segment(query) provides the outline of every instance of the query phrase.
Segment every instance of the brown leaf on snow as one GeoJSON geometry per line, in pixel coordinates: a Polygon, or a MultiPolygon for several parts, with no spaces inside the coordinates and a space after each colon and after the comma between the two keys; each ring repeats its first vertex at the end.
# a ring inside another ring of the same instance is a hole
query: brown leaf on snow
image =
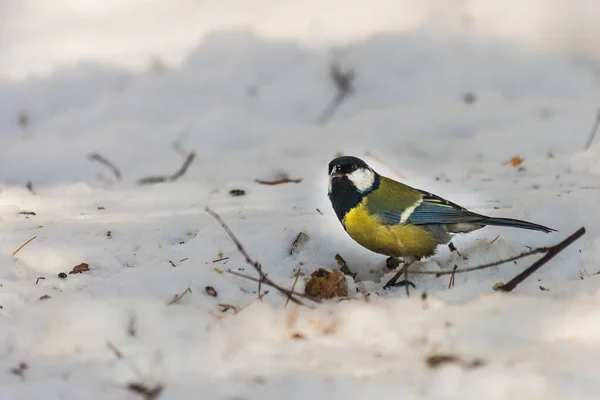
{"type": "Polygon", "coordinates": [[[69,274],[77,274],[89,271],[89,264],[85,263],[81,263],[81,264],[75,266],[69,274]]]}
{"type": "Polygon", "coordinates": [[[520,166],[525,160],[526,159],[524,159],[517,155],[518,156],[515,156],[510,160],[503,164],[505,165],[509,165],[515,168],[520,166]]]}

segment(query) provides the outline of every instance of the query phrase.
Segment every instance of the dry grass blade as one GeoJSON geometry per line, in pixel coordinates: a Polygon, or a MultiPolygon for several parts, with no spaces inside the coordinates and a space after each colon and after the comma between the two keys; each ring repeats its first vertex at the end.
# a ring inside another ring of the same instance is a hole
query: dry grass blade
{"type": "Polygon", "coordinates": [[[302,178],[293,179],[289,178],[284,178],[280,179],[272,180],[267,180],[255,179],[255,182],[264,185],[278,185],[288,183],[295,183],[297,184],[302,182],[302,178]]]}
{"type": "Polygon", "coordinates": [[[453,269],[453,273],[452,273],[449,281],[448,288],[449,289],[453,287],[455,283],[455,277],[456,275],[455,271],[459,268],[458,267],[456,264],[453,269]]]}
{"type": "Polygon", "coordinates": [[[35,239],[37,238],[37,236],[33,236],[33,237],[29,239],[24,243],[17,248],[12,254],[13,257],[26,246],[30,243],[35,239]]]}
{"type": "MultiPolygon", "coordinates": [[[[296,276],[290,291],[290,294],[294,293],[294,290],[300,275],[301,271],[301,267],[298,267],[298,272],[297,270],[296,276]]],[[[289,295],[284,305],[284,309],[288,304],[290,300],[290,299],[289,295]]]]}
{"type": "Polygon", "coordinates": [[[188,287],[183,293],[176,295],[173,298],[167,305],[170,305],[178,303],[183,297],[189,293],[191,294],[192,292],[191,288],[188,287]]]}

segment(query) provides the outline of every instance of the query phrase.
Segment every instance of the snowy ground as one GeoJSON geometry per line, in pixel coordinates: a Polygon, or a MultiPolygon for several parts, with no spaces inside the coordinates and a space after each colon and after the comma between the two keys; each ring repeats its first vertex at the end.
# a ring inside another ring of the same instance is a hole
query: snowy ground
{"type": "Polygon", "coordinates": [[[600,143],[583,150],[600,101],[599,25],[592,19],[600,10],[594,1],[530,1],[526,7],[515,1],[379,1],[380,8],[358,1],[353,8],[340,1],[172,1],[56,1],[52,7],[26,0],[0,4],[0,267],[0,381],[3,399],[141,399],[127,387],[134,382],[164,386],[160,399],[402,398],[413,399],[595,399],[600,388],[595,368],[600,352],[600,239],[600,143]],[[328,202],[326,165],[339,152],[360,156],[382,173],[443,196],[481,213],[532,220],[559,230],[550,234],[489,227],[454,241],[467,261],[444,250],[415,268],[435,271],[476,265],[521,253],[529,246],[552,245],[584,225],[588,233],[509,294],[492,292],[493,284],[507,281],[534,262],[533,258],[486,271],[457,275],[455,287],[448,289],[448,277],[411,275],[418,287],[408,299],[403,289],[382,291],[384,258],[364,250],[345,235],[328,202]],[[371,294],[368,304],[348,278],[351,300],[330,302],[314,309],[284,306],[285,299],[272,289],[262,303],[256,300],[257,284],[222,272],[229,268],[255,275],[217,222],[203,209],[208,206],[218,212],[274,281],[291,288],[299,262],[306,274],[318,268],[338,268],[333,256],[340,252],[371,294]],[[333,60],[356,73],[355,91],[325,125],[314,123],[336,92],[327,70],[333,60]],[[198,155],[185,175],[176,182],[143,186],[135,183],[141,177],[174,173],[185,159],[172,144],[198,155]],[[119,183],[106,167],[87,158],[89,153],[98,152],[119,166],[124,178],[119,183]],[[273,179],[283,172],[303,182],[271,186],[259,185],[254,179],[273,179]],[[464,360],[434,368],[426,362],[428,356],[449,354],[464,360]],[[292,257],[289,248],[301,230],[311,236],[306,247],[292,257]],[[90,264],[90,272],[57,277],[83,262],[90,264]],[[220,302],[246,308],[237,314],[219,311],[220,302]],[[526,159],[519,169],[504,163],[516,155],[526,159]],[[119,360],[106,344],[110,341],[124,356],[119,360]],[[192,290],[176,304],[167,304],[188,288],[192,290]],[[230,197],[231,189],[246,190],[246,196],[230,197]],[[205,294],[206,285],[215,287],[217,298],[205,294]],[[35,235],[35,239],[13,256],[15,249],[35,235]]]}

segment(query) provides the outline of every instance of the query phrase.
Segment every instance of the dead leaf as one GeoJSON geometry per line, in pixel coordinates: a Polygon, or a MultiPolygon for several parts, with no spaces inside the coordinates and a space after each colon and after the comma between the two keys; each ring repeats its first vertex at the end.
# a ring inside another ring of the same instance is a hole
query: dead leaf
{"type": "Polygon", "coordinates": [[[69,274],[77,274],[89,271],[89,265],[86,263],[82,263],[80,264],[75,266],[69,274]]]}
{"type": "Polygon", "coordinates": [[[520,166],[525,160],[526,159],[524,159],[517,155],[518,156],[515,156],[510,160],[503,164],[505,165],[509,165],[515,168],[520,166]]]}

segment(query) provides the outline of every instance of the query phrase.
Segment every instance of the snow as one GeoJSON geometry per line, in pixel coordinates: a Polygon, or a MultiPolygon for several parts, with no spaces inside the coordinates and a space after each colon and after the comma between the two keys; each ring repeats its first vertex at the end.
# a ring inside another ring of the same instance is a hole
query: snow
{"type": "Polygon", "coordinates": [[[584,150],[600,102],[598,5],[593,1],[378,1],[232,1],[57,1],[50,4],[25,0],[0,4],[0,380],[3,399],[141,399],[126,387],[133,382],[164,386],[160,399],[398,398],[421,399],[595,399],[600,388],[594,368],[600,352],[600,276],[600,218],[596,211],[600,198],[600,141],[584,150]],[[458,237],[454,241],[465,260],[445,248],[413,269],[436,271],[478,265],[519,254],[531,246],[553,245],[584,225],[588,232],[509,294],[492,291],[494,284],[509,280],[535,261],[534,257],[488,270],[456,275],[455,286],[448,290],[448,276],[410,275],[417,287],[408,298],[403,288],[383,291],[385,259],[360,247],[345,234],[327,200],[327,163],[339,152],[360,156],[379,172],[447,198],[480,213],[528,220],[558,229],[552,234],[491,227],[458,237]],[[313,309],[290,306],[274,289],[259,302],[256,283],[223,272],[229,268],[257,276],[205,206],[217,211],[271,279],[291,288],[298,265],[307,274],[318,268],[336,269],[335,253],[341,254],[371,294],[367,303],[348,277],[350,300],[331,300],[313,309]],[[314,122],[336,93],[327,71],[333,61],[355,72],[355,90],[325,125],[314,122]],[[173,145],[198,154],[185,175],[175,182],[138,186],[138,178],[175,173],[185,158],[173,145]],[[109,169],[87,156],[98,152],[120,168],[124,180],[117,181],[109,169]],[[257,184],[254,179],[274,179],[284,173],[303,182],[271,186],[257,184]],[[426,358],[449,353],[465,361],[430,367],[426,358]],[[299,231],[309,234],[307,245],[292,257],[288,252],[299,231]],[[84,261],[91,271],[59,277],[84,261]],[[525,159],[520,169],[504,164],[516,155],[525,159]],[[220,311],[219,303],[245,308],[238,313],[220,311]],[[167,304],[189,287],[191,291],[175,304],[167,304]],[[215,287],[217,298],[205,294],[205,286],[215,287]],[[15,249],[35,235],[35,239],[13,256],[15,249]],[[231,197],[232,188],[246,191],[245,196],[231,197]],[[123,354],[118,359],[107,342],[123,354]],[[468,368],[474,359],[483,365],[468,368]]]}

